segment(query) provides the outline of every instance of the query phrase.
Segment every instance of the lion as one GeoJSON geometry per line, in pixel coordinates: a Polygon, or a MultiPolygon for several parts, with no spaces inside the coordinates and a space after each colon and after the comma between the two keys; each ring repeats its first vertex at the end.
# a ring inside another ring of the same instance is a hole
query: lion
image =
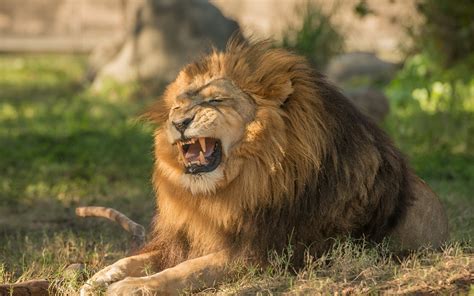
{"type": "Polygon", "coordinates": [[[322,75],[313,70],[304,58],[280,48],[273,48],[270,41],[243,41],[234,37],[223,52],[216,51],[185,67],[147,115],[158,125],[154,134],[154,152],[156,160],[152,179],[157,195],[157,206],[151,239],[138,255],[122,259],[98,272],[82,287],[81,295],[89,295],[98,286],[106,287],[108,295],[177,294],[184,289],[195,291],[213,286],[232,274],[232,262],[262,266],[268,263],[268,251],[280,252],[292,245],[292,264],[296,267],[304,263],[303,253],[308,250],[317,256],[326,251],[335,237],[348,236],[367,239],[376,242],[389,238],[401,249],[438,248],[448,239],[447,218],[438,197],[409,167],[406,160],[385,133],[359,111],[322,75]]]}

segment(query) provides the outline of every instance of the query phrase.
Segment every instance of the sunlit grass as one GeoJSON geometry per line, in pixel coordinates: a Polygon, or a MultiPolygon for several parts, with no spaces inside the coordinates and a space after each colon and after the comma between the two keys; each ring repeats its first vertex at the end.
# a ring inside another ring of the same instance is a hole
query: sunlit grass
{"type": "Polygon", "coordinates": [[[75,206],[86,205],[113,206],[145,225],[149,224],[153,206],[153,197],[149,180],[151,173],[151,127],[137,121],[137,117],[147,104],[142,100],[119,99],[126,92],[109,90],[108,94],[93,94],[83,82],[84,59],[80,57],[51,55],[15,56],[5,55],[0,57],[0,262],[0,282],[14,282],[32,278],[63,279],[63,271],[69,264],[79,262],[87,264],[88,271],[92,271],[125,255],[127,246],[127,235],[113,225],[95,220],[89,221],[76,218],[74,212],[75,206]]]}
{"type": "Polygon", "coordinates": [[[136,118],[144,107],[144,103],[125,101],[110,103],[109,96],[92,94],[81,86],[81,75],[83,67],[81,60],[70,56],[37,56],[31,57],[1,56],[0,61],[3,71],[0,81],[2,88],[0,104],[0,166],[4,168],[0,185],[0,204],[28,206],[39,201],[50,202],[59,202],[63,206],[72,206],[77,204],[99,199],[109,203],[119,195],[124,200],[140,198],[145,199],[149,197],[149,187],[148,182],[151,166],[151,128],[137,122],[136,118]]]}

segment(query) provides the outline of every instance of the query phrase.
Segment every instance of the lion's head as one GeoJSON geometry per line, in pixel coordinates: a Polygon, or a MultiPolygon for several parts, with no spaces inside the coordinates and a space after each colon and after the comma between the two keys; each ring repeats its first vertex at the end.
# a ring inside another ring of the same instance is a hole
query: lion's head
{"type": "MultiPolygon", "coordinates": [[[[199,61],[187,66],[167,89],[159,107],[161,127],[156,134],[156,149],[158,170],[177,186],[182,186],[194,194],[211,194],[227,186],[238,176],[249,179],[241,185],[255,187],[255,178],[264,179],[262,175],[275,174],[283,169],[285,160],[305,159],[306,166],[300,167],[298,173],[307,174],[311,167],[318,164],[318,155],[321,146],[318,142],[325,132],[318,125],[317,115],[311,112],[319,102],[302,98],[315,97],[314,90],[306,85],[300,75],[306,80],[311,70],[307,67],[304,59],[279,49],[269,49],[269,42],[261,42],[251,45],[240,42],[232,42],[226,52],[220,53],[215,52],[199,61]],[[295,67],[300,67],[299,71],[290,71],[295,67]],[[308,131],[322,132],[309,135],[308,131]],[[280,63],[273,63],[276,58],[280,63]]],[[[284,188],[297,177],[288,172],[290,176],[276,181],[273,187],[284,188]]],[[[270,184],[258,184],[263,187],[270,184]]]]}
{"type": "Polygon", "coordinates": [[[238,156],[238,148],[242,145],[242,141],[246,132],[245,127],[255,119],[256,106],[254,100],[233,83],[223,72],[218,75],[200,75],[189,79],[183,74],[179,76],[174,85],[176,89],[167,98],[170,108],[169,115],[165,125],[167,143],[172,146],[171,151],[163,151],[167,155],[160,164],[164,172],[168,172],[170,177],[194,193],[209,193],[215,191],[218,186],[223,186],[233,178],[238,170],[235,166],[241,166],[235,160],[238,156]]]}

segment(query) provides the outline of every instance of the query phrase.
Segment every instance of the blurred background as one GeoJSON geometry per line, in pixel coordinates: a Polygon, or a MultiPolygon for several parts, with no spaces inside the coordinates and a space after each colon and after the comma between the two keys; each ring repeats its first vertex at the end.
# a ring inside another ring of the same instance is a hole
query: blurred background
{"type": "MultiPolygon", "coordinates": [[[[470,0],[312,0],[191,0],[0,0],[0,283],[43,277],[54,278],[73,262],[87,263],[91,271],[128,253],[127,235],[109,223],[96,220],[80,220],[73,215],[75,207],[83,205],[112,206],[148,227],[153,213],[154,201],[150,182],[152,166],[152,126],[138,120],[139,115],[155,100],[183,66],[214,45],[222,50],[231,34],[240,29],[247,38],[272,38],[275,46],[283,47],[303,55],[341,89],[358,108],[373,119],[388,133],[407,156],[415,170],[440,196],[448,211],[454,241],[465,245],[471,251],[474,226],[474,2],[470,0]]],[[[82,283],[81,277],[74,277],[76,285],[82,283]]]]}

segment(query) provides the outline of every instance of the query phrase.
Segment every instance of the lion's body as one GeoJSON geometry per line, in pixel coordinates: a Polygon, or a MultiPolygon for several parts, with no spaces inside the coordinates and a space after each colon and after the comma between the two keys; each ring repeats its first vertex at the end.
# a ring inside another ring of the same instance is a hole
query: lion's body
{"type": "Polygon", "coordinates": [[[155,134],[155,150],[156,162],[153,180],[157,194],[157,214],[155,218],[153,236],[142,253],[154,252],[153,260],[157,270],[167,269],[187,260],[225,251],[225,262],[238,259],[264,265],[270,250],[281,251],[290,244],[294,246],[294,264],[302,263],[304,248],[310,247],[312,253],[319,254],[327,249],[333,237],[348,235],[378,241],[391,235],[405,247],[416,248],[424,244],[437,247],[447,238],[446,216],[435,194],[411,172],[404,158],[382,131],[353,107],[342,94],[308,66],[304,59],[279,49],[269,49],[266,43],[251,44],[233,42],[225,53],[215,53],[185,68],[174,83],[170,85],[158,107],[150,113],[160,127],[155,134]],[[209,174],[184,175],[177,150],[170,143],[170,138],[178,137],[170,127],[171,118],[185,115],[180,106],[173,107],[181,93],[190,86],[194,89],[212,83],[217,85],[204,96],[211,96],[213,92],[224,92],[238,99],[237,103],[229,100],[219,106],[210,108],[192,107],[195,123],[189,129],[209,134],[222,140],[224,158],[221,165],[209,174]],[[421,225],[416,233],[410,232],[412,223],[421,225]],[[420,215],[426,205],[431,215],[420,215]],[[220,78],[223,82],[213,83],[220,78]],[[421,196],[423,202],[416,201],[421,196]]]}

